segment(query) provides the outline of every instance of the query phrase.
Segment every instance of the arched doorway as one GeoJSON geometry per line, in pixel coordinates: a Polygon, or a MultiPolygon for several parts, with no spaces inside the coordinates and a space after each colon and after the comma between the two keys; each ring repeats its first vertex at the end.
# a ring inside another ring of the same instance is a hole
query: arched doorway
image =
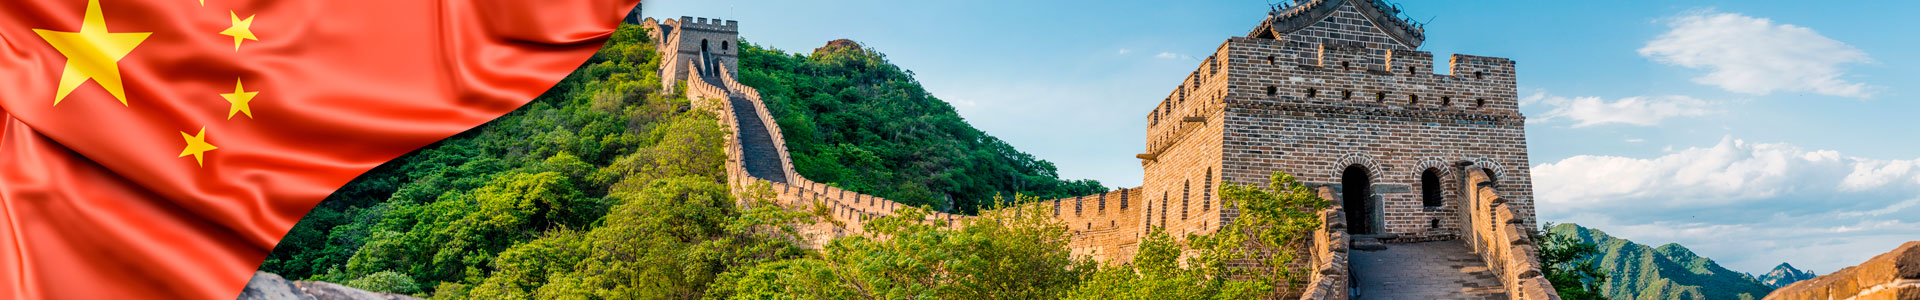
{"type": "Polygon", "coordinates": [[[1439,172],[1438,168],[1430,168],[1422,172],[1421,179],[1421,194],[1423,206],[1429,208],[1438,208],[1444,203],[1443,194],[1439,172]]]}
{"type": "Polygon", "coordinates": [[[1370,202],[1372,195],[1370,177],[1367,169],[1358,164],[1347,167],[1343,172],[1342,183],[1343,206],[1346,211],[1346,216],[1348,220],[1348,229],[1350,234],[1373,234],[1373,208],[1370,202]]]}
{"type": "Polygon", "coordinates": [[[700,54],[702,71],[708,74],[717,74],[717,68],[714,68],[714,60],[710,52],[710,41],[702,38],[700,54]]]}

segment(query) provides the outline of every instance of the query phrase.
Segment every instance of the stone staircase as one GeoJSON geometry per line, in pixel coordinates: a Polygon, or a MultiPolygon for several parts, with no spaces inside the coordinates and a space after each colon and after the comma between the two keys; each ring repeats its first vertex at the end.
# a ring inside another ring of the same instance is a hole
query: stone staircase
{"type": "MultiPolygon", "coordinates": [[[[734,91],[729,91],[729,104],[738,122],[737,132],[742,150],[742,163],[749,175],[775,183],[788,183],[782,164],[782,160],[771,135],[766,128],[766,120],[762,120],[754,104],[749,99],[734,91]]],[[[703,80],[725,89],[725,84],[717,84],[721,80],[710,76],[702,76],[703,80]]]]}

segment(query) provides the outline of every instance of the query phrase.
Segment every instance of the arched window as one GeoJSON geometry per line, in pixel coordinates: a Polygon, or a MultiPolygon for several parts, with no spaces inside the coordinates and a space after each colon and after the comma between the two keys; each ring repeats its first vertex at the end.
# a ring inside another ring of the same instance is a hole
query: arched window
{"type": "Polygon", "coordinates": [[[1387,92],[1381,91],[1383,92],[1377,92],[1375,96],[1377,96],[1375,98],[1376,102],[1384,102],[1387,96],[1387,92]]]}
{"type": "Polygon", "coordinates": [[[1210,211],[1211,207],[1211,193],[1213,190],[1212,169],[1208,168],[1205,174],[1202,195],[1203,202],[1202,203],[1202,212],[1210,211]]]}
{"type": "Polygon", "coordinates": [[[1317,97],[1317,90],[1313,88],[1307,88],[1305,91],[1304,96],[1309,100],[1311,100],[1317,97]]]}
{"type": "Polygon", "coordinates": [[[1340,63],[1340,64],[1343,69],[1351,69],[1350,64],[1349,62],[1344,62],[1344,61],[1340,63]]]}
{"type": "Polygon", "coordinates": [[[1351,100],[1352,92],[1349,90],[1342,90],[1340,96],[1341,94],[1341,100],[1351,100]]]}
{"type": "Polygon", "coordinates": [[[1188,219],[1189,211],[1190,197],[1191,193],[1190,190],[1191,184],[1190,180],[1183,183],[1182,209],[1181,214],[1181,220],[1185,220],[1188,219]]]}
{"type": "Polygon", "coordinates": [[[1421,194],[1423,206],[1430,208],[1440,207],[1443,203],[1442,190],[1438,169],[1430,168],[1422,172],[1421,177],[1421,194]]]}
{"type": "Polygon", "coordinates": [[[1417,75],[1417,73],[1416,68],[1412,66],[1409,66],[1406,68],[1408,75],[1417,75]]]}
{"type": "Polygon", "coordinates": [[[1160,226],[1165,228],[1167,221],[1168,207],[1169,202],[1168,199],[1169,197],[1166,192],[1163,192],[1160,219],[1160,226]]]}
{"type": "Polygon", "coordinates": [[[721,50],[724,51],[729,50],[729,46],[730,42],[726,41],[723,41],[721,44],[721,50]]]}
{"type": "Polygon", "coordinates": [[[1409,95],[1409,100],[1408,104],[1409,106],[1416,105],[1419,103],[1419,96],[1417,95],[1409,95]]]}
{"type": "Polygon", "coordinates": [[[1273,86],[1268,86],[1266,89],[1266,94],[1269,96],[1273,96],[1277,95],[1277,88],[1273,86]]]}
{"type": "Polygon", "coordinates": [[[1451,97],[1442,96],[1441,106],[1446,107],[1451,107],[1452,105],[1451,101],[1451,97]]]}
{"type": "Polygon", "coordinates": [[[1483,98],[1476,98],[1475,103],[1476,108],[1486,107],[1485,106],[1487,101],[1483,98]]]}

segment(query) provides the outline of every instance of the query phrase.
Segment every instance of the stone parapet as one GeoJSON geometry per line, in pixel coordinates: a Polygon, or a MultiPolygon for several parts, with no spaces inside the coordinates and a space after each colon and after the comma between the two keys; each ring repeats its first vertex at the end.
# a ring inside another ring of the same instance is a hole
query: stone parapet
{"type": "Polygon", "coordinates": [[[1300,299],[1327,300],[1348,299],[1351,276],[1349,265],[1349,254],[1351,238],[1346,231],[1346,222],[1340,199],[1330,187],[1316,187],[1317,195],[1332,205],[1318,213],[1322,224],[1311,233],[1313,239],[1309,249],[1311,254],[1310,260],[1312,269],[1300,299]]]}
{"type": "Polygon", "coordinates": [[[1469,166],[1463,169],[1466,178],[1462,193],[1469,202],[1468,219],[1469,226],[1465,237],[1469,246],[1478,253],[1499,278],[1509,296],[1515,299],[1560,299],[1553,287],[1543,274],[1537,254],[1538,249],[1531,236],[1533,232],[1519,213],[1502,197],[1487,170],[1478,166],[1469,166]]]}

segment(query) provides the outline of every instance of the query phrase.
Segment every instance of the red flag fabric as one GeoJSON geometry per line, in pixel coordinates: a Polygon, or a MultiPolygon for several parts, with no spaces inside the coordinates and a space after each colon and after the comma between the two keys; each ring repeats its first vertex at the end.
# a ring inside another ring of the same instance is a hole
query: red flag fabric
{"type": "Polygon", "coordinates": [[[310,208],[354,177],[399,155],[491,120],[530,101],[593,55],[638,0],[517,1],[513,0],[392,1],[388,0],[13,0],[0,5],[0,231],[0,299],[233,299],[276,243],[310,208]]]}

